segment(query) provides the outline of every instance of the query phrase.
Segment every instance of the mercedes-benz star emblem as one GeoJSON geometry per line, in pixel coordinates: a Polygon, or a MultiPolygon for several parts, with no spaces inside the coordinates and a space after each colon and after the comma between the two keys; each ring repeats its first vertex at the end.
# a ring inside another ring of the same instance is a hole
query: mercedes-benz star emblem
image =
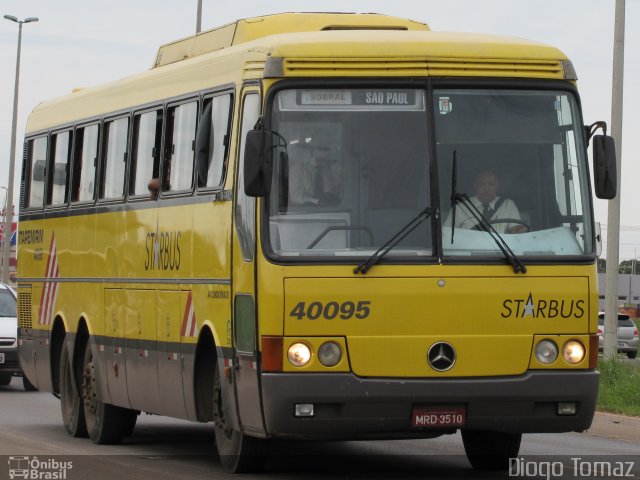
{"type": "Polygon", "coordinates": [[[437,342],[431,346],[428,352],[427,357],[429,363],[432,368],[437,371],[447,371],[454,366],[456,359],[456,353],[454,348],[449,343],[443,342],[437,342]]]}

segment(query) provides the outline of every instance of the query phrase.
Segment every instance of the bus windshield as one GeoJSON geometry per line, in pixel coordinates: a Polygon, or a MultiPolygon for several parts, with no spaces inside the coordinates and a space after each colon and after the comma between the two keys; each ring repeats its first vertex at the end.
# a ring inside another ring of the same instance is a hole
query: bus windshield
{"type": "Polygon", "coordinates": [[[593,247],[587,172],[579,110],[571,92],[550,91],[478,89],[434,89],[431,99],[423,89],[395,88],[287,89],[274,94],[271,121],[273,135],[274,175],[268,206],[268,237],[273,254],[281,257],[368,257],[398,233],[404,226],[428,207],[439,213],[410,231],[385,256],[385,260],[404,261],[468,257],[503,258],[503,253],[492,235],[499,234],[516,256],[525,258],[592,255],[593,247]],[[433,231],[441,232],[441,252],[435,235],[433,231]]]}

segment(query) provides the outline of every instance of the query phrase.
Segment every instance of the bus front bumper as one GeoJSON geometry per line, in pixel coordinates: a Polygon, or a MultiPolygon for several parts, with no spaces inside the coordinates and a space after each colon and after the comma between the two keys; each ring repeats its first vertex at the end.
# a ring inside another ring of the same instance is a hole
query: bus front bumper
{"type": "Polygon", "coordinates": [[[450,433],[457,428],[434,430],[412,428],[412,412],[415,406],[464,406],[466,414],[463,428],[489,430],[517,433],[584,431],[590,427],[595,410],[598,389],[599,375],[597,371],[530,371],[520,376],[483,378],[433,379],[389,378],[361,378],[352,374],[284,373],[265,373],[261,375],[263,408],[267,435],[274,437],[305,438],[404,438],[436,436],[443,433],[450,433]],[[297,405],[313,405],[313,416],[297,418],[294,414],[297,405]],[[576,410],[574,415],[558,415],[558,405],[575,402],[576,410]]]}

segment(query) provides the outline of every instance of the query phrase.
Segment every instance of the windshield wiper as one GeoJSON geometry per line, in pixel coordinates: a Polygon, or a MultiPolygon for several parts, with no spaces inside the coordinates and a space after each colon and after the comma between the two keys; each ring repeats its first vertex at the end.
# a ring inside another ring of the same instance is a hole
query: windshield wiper
{"type": "Polygon", "coordinates": [[[462,202],[472,215],[481,227],[481,229],[486,231],[494,241],[505,257],[514,269],[514,273],[526,273],[527,270],[525,265],[521,262],[502,237],[484,217],[477,207],[473,203],[467,195],[463,193],[455,193],[453,196],[453,202],[462,202]]]}
{"type": "Polygon", "coordinates": [[[366,260],[357,266],[354,270],[354,274],[360,273],[365,274],[369,269],[380,261],[387,253],[416,228],[428,218],[433,215],[437,216],[438,212],[437,208],[426,207],[408,223],[403,227],[366,260]]]}

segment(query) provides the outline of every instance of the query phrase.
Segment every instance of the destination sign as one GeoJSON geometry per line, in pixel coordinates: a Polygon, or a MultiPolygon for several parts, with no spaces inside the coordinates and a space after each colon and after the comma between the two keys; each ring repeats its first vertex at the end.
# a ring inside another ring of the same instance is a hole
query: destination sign
{"type": "MultiPolygon", "coordinates": [[[[350,90],[327,89],[323,90],[299,90],[296,104],[301,105],[310,106],[314,105],[319,106],[382,106],[413,107],[417,107],[417,90],[409,89],[364,89],[350,90]]],[[[420,107],[422,104],[422,98],[420,97],[420,107]]]]}

